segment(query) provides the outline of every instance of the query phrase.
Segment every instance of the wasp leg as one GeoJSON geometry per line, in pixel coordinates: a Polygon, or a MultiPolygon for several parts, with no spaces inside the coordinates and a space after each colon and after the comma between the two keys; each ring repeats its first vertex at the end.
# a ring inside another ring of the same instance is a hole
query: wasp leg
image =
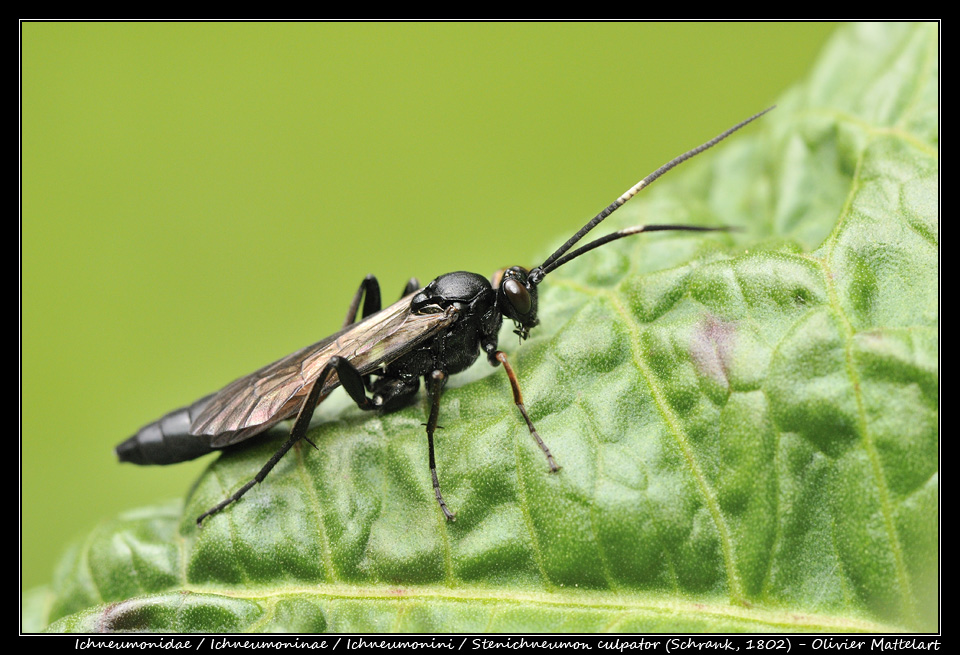
{"type": "Polygon", "coordinates": [[[558,472],[560,468],[555,461],[549,449],[538,433],[531,420],[525,407],[517,378],[513,370],[508,361],[506,354],[501,351],[497,351],[494,355],[494,359],[502,364],[509,378],[512,388],[515,402],[527,424],[530,432],[546,456],[549,465],[552,472],[558,472]]]}
{"type": "MultiPolygon", "coordinates": [[[[361,299],[363,299],[363,308],[361,318],[364,319],[381,310],[381,293],[378,281],[374,275],[370,274],[365,277],[353,298],[350,305],[342,328],[346,328],[356,322],[357,312],[360,306],[361,299]]],[[[414,277],[408,281],[401,294],[401,299],[420,288],[419,281],[414,277]]],[[[367,389],[371,389],[371,376],[367,375],[362,377],[364,385],[367,389]]]]}
{"type": "Polygon", "coordinates": [[[347,360],[334,355],[323,370],[335,369],[341,384],[358,407],[363,410],[370,410],[379,408],[373,399],[367,397],[364,378],[370,376],[361,376],[358,370],[347,360]]]}
{"type": "MultiPolygon", "coordinates": [[[[342,327],[345,328],[355,323],[358,309],[362,298],[364,300],[361,318],[365,318],[381,310],[381,295],[378,280],[374,275],[370,274],[365,277],[350,304],[347,315],[342,327]]],[[[419,280],[413,276],[406,284],[401,294],[400,299],[420,288],[419,280]]]]}
{"type": "Polygon", "coordinates": [[[381,376],[373,383],[371,390],[373,395],[372,400],[376,409],[384,413],[389,413],[400,409],[411,404],[415,400],[420,384],[419,378],[381,376]]]}
{"type": "Polygon", "coordinates": [[[317,405],[327,395],[322,393],[324,385],[333,372],[336,372],[342,385],[357,405],[362,409],[373,409],[377,408],[373,401],[367,397],[362,377],[357,370],[348,360],[334,356],[328,362],[314,383],[296,418],[289,438],[252,479],[231,496],[202,514],[197,519],[197,526],[202,528],[202,521],[207,517],[215,514],[239,499],[254,486],[262,482],[284,455],[299,441],[306,438],[308,428],[317,405]]]}
{"type": "Polygon", "coordinates": [[[448,508],[441,493],[436,467],[433,436],[437,426],[440,402],[443,387],[446,381],[446,376],[441,370],[434,370],[428,381],[428,388],[431,401],[431,410],[426,428],[428,440],[429,462],[436,499],[446,519],[454,522],[455,516],[448,508]]]}
{"type": "Polygon", "coordinates": [[[404,288],[403,292],[401,294],[401,298],[420,289],[420,285],[419,281],[416,277],[412,277],[407,283],[404,288]]]}
{"type": "Polygon", "coordinates": [[[203,519],[216,513],[238,500],[255,485],[263,481],[272,469],[288,451],[292,447],[301,439],[305,437],[313,413],[320,399],[325,380],[329,377],[331,369],[329,364],[314,384],[296,419],[289,438],[256,475],[253,480],[247,483],[231,496],[202,514],[197,519],[197,524],[201,529],[203,519]]]}
{"type": "MultiPolygon", "coordinates": [[[[356,322],[357,311],[360,305],[361,298],[364,298],[362,316],[361,318],[365,318],[381,310],[381,294],[379,284],[377,279],[373,274],[368,274],[361,283],[349,307],[348,312],[343,325],[344,329],[356,322]]],[[[368,375],[362,377],[364,386],[369,389],[372,378],[368,375]]]]}
{"type": "Polygon", "coordinates": [[[379,284],[375,276],[371,274],[365,277],[350,304],[347,315],[343,324],[343,329],[356,322],[357,311],[360,305],[361,298],[364,298],[362,318],[365,318],[381,310],[381,297],[379,284]]]}

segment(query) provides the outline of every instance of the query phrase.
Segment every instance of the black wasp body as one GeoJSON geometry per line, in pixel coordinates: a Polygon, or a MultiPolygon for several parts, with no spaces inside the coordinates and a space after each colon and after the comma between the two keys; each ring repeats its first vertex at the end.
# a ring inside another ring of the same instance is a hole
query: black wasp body
{"type": "Polygon", "coordinates": [[[671,161],[639,182],[597,215],[543,263],[529,271],[517,266],[496,273],[491,281],[478,274],[463,271],[444,274],[421,289],[415,279],[409,280],[399,301],[382,310],[377,278],[367,275],[354,297],[341,331],[239,379],[218,391],[141,428],[138,432],[115,448],[120,460],[141,464],[173,464],[245,441],[284,420],[295,418],[290,437],[250,482],[196,519],[198,523],[241,498],[250,488],[262,481],[289,449],[305,437],[315,406],[340,385],[361,409],[391,411],[412,403],[424,379],[430,399],[430,414],[426,426],[429,462],[436,499],[447,520],[455,518],[442,498],[435,462],[434,439],[443,387],[449,376],[464,371],[484,353],[491,365],[503,365],[511,384],[515,403],[553,472],[560,468],[536,430],[525,408],[518,382],[505,354],[497,349],[499,331],[505,318],[512,321],[522,341],[538,323],[538,286],[547,274],[569,261],[606,243],[642,232],[674,230],[715,231],[729,228],[680,225],[650,225],[627,228],[607,235],[578,248],[570,249],[588,232],[647,185],[678,164],[702,152],[761,115],[768,109],[730,128],[713,139],[671,161]],[[363,300],[362,319],[355,320],[363,300]]]}

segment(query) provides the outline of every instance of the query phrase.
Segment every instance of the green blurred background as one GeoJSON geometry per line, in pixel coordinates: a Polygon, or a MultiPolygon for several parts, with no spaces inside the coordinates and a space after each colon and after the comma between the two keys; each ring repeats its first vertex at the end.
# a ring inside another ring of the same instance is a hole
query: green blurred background
{"type": "Polygon", "coordinates": [[[655,167],[769,104],[808,71],[834,24],[502,24],[22,23],[21,441],[22,582],[25,588],[50,581],[56,559],[68,541],[122,510],[184,495],[211,458],[172,467],[118,465],[111,449],[138,427],[338,328],[350,299],[365,273],[377,274],[389,302],[412,274],[424,281],[456,269],[487,273],[503,265],[536,263],[534,259],[655,167]]]}

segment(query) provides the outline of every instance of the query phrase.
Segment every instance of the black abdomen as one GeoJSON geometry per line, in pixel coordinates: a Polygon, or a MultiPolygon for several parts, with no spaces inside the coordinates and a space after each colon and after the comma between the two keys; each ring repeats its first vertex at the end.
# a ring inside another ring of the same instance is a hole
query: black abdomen
{"type": "Polygon", "coordinates": [[[143,427],[134,435],[117,446],[115,450],[120,462],[130,462],[141,465],[163,465],[177,463],[194,459],[215,450],[210,444],[210,436],[190,435],[190,427],[194,420],[203,410],[214,394],[211,394],[195,402],[189,406],[172,411],[160,419],[143,427]]]}

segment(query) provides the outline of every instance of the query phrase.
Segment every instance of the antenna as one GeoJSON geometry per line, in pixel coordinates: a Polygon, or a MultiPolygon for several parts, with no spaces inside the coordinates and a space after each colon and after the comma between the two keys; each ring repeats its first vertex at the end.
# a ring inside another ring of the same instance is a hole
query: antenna
{"type": "Polygon", "coordinates": [[[566,252],[595,227],[644,188],[676,166],[710,148],[740,129],[775,108],[774,105],[738,123],[707,142],[675,158],[662,166],[629,189],[592,219],[539,266],[531,271],[529,279],[533,285],[538,285],[545,275],[578,256],[611,241],[642,232],[673,230],[700,231],[724,231],[732,229],[728,227],[713,228],[677,225],[652,225],[627,228],[598,239],[565,256],[566,252]]]}

